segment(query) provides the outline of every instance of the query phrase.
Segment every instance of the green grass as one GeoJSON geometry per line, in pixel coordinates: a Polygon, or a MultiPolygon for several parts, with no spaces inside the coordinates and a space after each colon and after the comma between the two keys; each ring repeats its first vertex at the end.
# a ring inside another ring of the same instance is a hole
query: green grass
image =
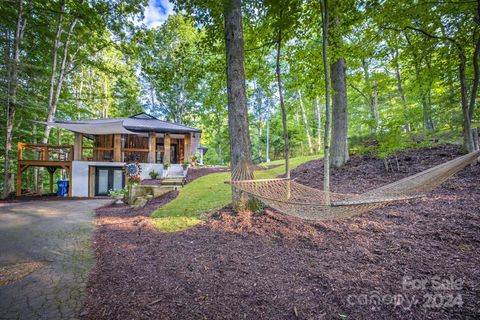
{"type": "MultiPolygon", "coordinates": [[[[210,174],[199,178],[188,184],[180,190],[178,197],[157,210],[152,214],[153,222],[158,229],[165,232],[173,232],[188,229],[199,223],[211,212],[219,209],[225,206],[231,202],[231,187],[223,182],[230,179],[230,173],[226,172],[210,174]]],[[[281,165],[272,169],[256,172],[256,178],[272,178],[285,173],[284,160],[279,160],[268,163],[268,165],[281,165]]],[[[292,169],[303,163],[319,158],[319,155],[293,158],[289,163],[292,169]]]]}

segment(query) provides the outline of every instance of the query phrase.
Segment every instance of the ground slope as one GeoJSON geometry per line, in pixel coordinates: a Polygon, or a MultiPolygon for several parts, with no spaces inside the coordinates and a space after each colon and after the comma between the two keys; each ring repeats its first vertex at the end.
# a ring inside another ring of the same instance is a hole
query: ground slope
{"type": "MultiPolygon", "coordinates": [[[[89,295],[83,316],[90,319],[130,318],[135,319],[429,319],[475,319],[480,311],[480,195],[479,189],[480,169],[478,165],[466,169],[431,193],[428,199],[394,205],[346,220],[326,222],[312,222],[291,218],[269,209],[260,213],[233,215],[227,206],[204,223],[186,231],[171,233],[159,233],[140,212],[128,211],[113,207],[97,211],[99,226],[95,240],[96,265],[89,281],[89,295]],[[438,281],[446,285],[440,289],[438,281]],[[413,288],[412,279],[418,280],[413,288]]],[[[434,149],[409,151],[399,154],[401,172],[385,173],[382,161],[371,158],[352,159],[349,165],[332,173],[332,190],[346,192],[360,192],[420,171],[459,155],[461,150],[453,145],[434,149]]],[[[322,184],[321,161],[314,161],[298,167],[291,175],[302,183],[317,187],[322,184]]]]}

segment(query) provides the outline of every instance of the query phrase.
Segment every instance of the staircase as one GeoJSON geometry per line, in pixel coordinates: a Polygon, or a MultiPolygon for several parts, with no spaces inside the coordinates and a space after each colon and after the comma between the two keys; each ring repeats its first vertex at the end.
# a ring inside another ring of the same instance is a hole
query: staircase
{"type": "Polygon", "coordinates": [[[177,164],[173,164],[168,168],[166,178],[183,178],[184,176],[184,171],[182,165],[177,164]]]}
{"type": "Polygon", "coordinates": [[[184,171],[182,165],[176,164],[172,164],[168,169],[166,175],[166,176],[161,182],[162,185],[179,186],[183,186],[185,177],[184,175],[184,171]]]}

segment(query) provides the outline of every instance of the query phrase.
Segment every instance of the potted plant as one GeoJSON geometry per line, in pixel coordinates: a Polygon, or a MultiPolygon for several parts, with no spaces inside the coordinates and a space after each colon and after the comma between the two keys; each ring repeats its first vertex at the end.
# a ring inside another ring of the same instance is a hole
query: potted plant
{"type": "Polygon", "coordinates": [[[192,166],[196,166],[197,164],[197,157],[198,159],[197,155],[192,155],[191,158],[191,162],[192,166]]]}
{"type": "Polygon", "coordinates": [[[124,202],[125,195],[127,191],[126,192],[126,188],[121,188],[123,189],[115,190],[110,190],[109,193],[110,196],[115,199],[115,203],[124,202]]]}
{"type": "Polygon", "coordinates": [[[182,165],[184,176],[188,175],[187,174],[188,169],[190,165],[191,164],[187,161],[185,161],[182,165]]]}
{"type": "Polygon", "coordinates": [[[149,177],[150,175],[151,179],[156,180],[159,175],[159,173],[154,170],[153,170],[149,172],[149,177]]]}

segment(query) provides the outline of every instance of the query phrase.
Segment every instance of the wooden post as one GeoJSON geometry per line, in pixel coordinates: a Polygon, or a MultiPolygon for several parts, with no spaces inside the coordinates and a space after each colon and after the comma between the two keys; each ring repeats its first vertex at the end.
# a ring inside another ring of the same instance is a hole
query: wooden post
{"type": "Polygon", "coordinates": [[[89,168],[89,189],[88,196],[90,197],[94,197],[95,189],[94,191],[95,185],[95,167],[91,166],[89,168]]]}
{"type": "Polygon", "coordinates": [[[166,133],[164,139],[164,156],[163,163],[170,162],[171,157],[170,148],[170,141],[171,143],[170,135],[166,133]]]}
{"type": "Polygon", "coordinates": [[[74,143],[73,160],[81,161],[82,160],[83,148],[83,135],[84,134],[75,132],[74,135],[74,143]]]}
{"type": "Polygon", "coordinates": [[[48,170],[49,172],[49,179],[50,189],[50,193],[53,193],[53,172],[50,171],[52,170],[48,170]]]}
{"type": "Polygon", "coordinates": [[[184,160],[185,162],[189,162],[190,161],[191,145],[191,133],[187,133],[189,134],[185,134],[184,139],[184,160]]]}
{"type": "Polygon", "coordinates": [[[19,142],[17,146],[18,152],[18,160],[22,160],[23,158],[23,150],[24,144],[19,142]]]}
{"type": "Polygon", "coordinates": [[[49,151],[48,146],[44,146],[43,149],[43,156],[42,160],[44,161],[48,161],[49,159],[49,151]]]}
{"type": "Polygon", "coordinates": [[[21,196],[21,190],[22,180],[21,182],[22,169],[21,164],[18,164],[17,167],[17,175],[16,182],[17,180],[16,191],[16,196],[21,196]]]}
{"type": "Polygon", "coordinates": [[[72,197],[72,184],[73,180],[72,175],[72,165],[70,165],[69,167],[68,165],[68,170],[67,170],[69,177],[68,196],[68,197],[72,197]]]}
{"type": "Polygon", "coordinates": [[[156,133],[154,132],[149,132],[149,144],[148,142],[149,149],[148,162],[151,163],[155,163],[156,161],[156,133]]]}
{"type": "Polygon", "coordinates": [[[121,134],[115,134],[114,137],[114,156],[113,161],[117,162],[121,162],[121,147],[122,149],[121,142],[121,134]]]}

